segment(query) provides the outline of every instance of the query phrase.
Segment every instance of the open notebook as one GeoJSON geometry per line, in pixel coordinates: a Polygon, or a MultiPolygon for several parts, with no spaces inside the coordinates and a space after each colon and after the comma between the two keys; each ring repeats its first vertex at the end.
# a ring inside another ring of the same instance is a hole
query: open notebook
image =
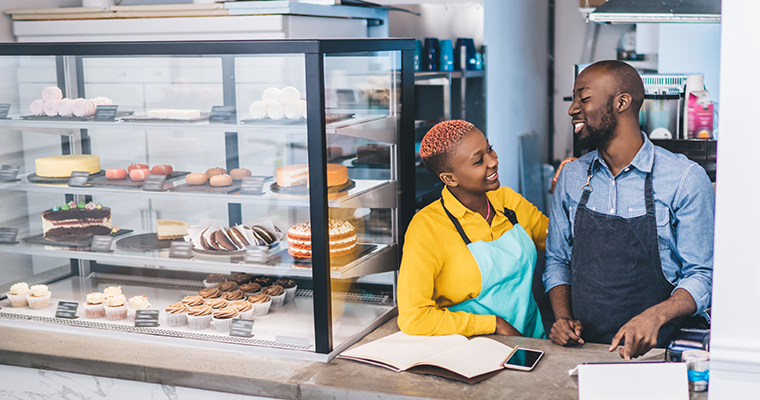
{"type": "Polygon", "coordinates": [[[398,332],[381,339],[351,349],[341,354],[339,358],[354,360],[387,368],[397,372],[406,371],[443,376],[469,383],[475,383],[488,378],[503,370],[502,363],[513,353],[515,349],[488,338],[479,337],[469,340],[463,335],[432,336],[415,336],[398,332]]]}

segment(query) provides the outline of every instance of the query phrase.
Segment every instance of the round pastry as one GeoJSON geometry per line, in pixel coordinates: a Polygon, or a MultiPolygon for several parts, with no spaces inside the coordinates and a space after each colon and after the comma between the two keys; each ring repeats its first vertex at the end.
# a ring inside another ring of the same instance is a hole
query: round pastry
{"type": "Polygon", "coordinates": [[[283,278],[276,281],[276,285],[282,286],[282,287],[286,289],[295,287],[296,286],[296,282],[294,280],[286,278],[283,278]]]}
{"type": "Polygon", "coordinates": [[[222,294],[222,298],[227,300],[229,301],[240,300],[244,298],[244,293],[240,290],[236,290],[232,291],[226,292],[222,294]]]}
{"type": "Polygon", "coordinates": [[[261,100],[252,103],[249,108],[249,112],[254,120],[259,120],[265,118],[267,115],[267,103],[261,100]]]}
{"type": "Polygon", "coordinates": [[[218,250],[214,247],[213,247],[207,237],[208,232],[208,228],[204,230],[200,236],[201,246],[204,250],[218,250]]]}
{"type": "Polygon", "coordinates": [[[268,103],[267,114],[270,119],[277,120],[283,119],[285,115],[284,110],[284,105],[278,102],[268,103]]]}
{"type": "Polygon", "coordinates": [[[217,284],[218,283],[223,282],[226,280],[223,274],[222,274],[214,273],[216,274],[211,274],[206,277],[205,281],[208,283],[213,283],[217,284]]]}
{"type": "Polygon", "coordinates": [[[185,179],[187,184],[190,185],[201,185],[205,184],[208,180],[208,178],[207,174],[203,173],[191,173],[187,175],[186,174],[185,179]]]}
{"type": "Polygon", "coordinates": [[[204,304],[204,298],[200,296],[187,296],[181,300],[181,303],[186,304],[191,307],[202,305],[204,304]]]}
{"type": "Polygon", "coordinates": [[[262,289],[262,294],[266,294],[270,296],[278,296],[284,293],[284,288],[281,286],[277,285],[273,285],[262,289]]]}
{"type": "Polygon", "coordinates": [[[218,284],[217,284],[216,288],[223,292],[227,292],[237,290],[239,288],[237,283],[233,281],[226,281],[218,284]]]}
{"type": "Polygon", "coordinates": [[[211,177],[209,181],[210,185],[216,187],[230,186],[233,182],[233,180],[230,175],[224,174],[220,175],[216,175],[211,177]]]}
{"type": "Polygon", "coordinates": [[[259,294],[257,295],[252,295],[247,298],[247,300],[251,303],[257,304],[258,303],[265,303],[270,301],[270,296],[265,294],[259,294]]]}
{"type": "Polygon", "coordinates": [[[208,178],[210,178],[217,175],[225,174],[227,173],[226,169],[219,167],[214,167],[216,168],[211,168],[207,170],[205,174],[206,174],[208,178]]]}
{"type": "Polygon", "coordinates": [[[248,169],[242,168],[235,168],[237,169],[232,169],[229,174],[232,178],[233,180],[237,181],[241,181],[245,177],[250,177],[252,172],[248,169]]]}
{"type": "MultiPolygon", "coordinates": [[[[329,236],[330,256],[333,257],[341,256],[350,254],[356,251],[357,245],[357,234],[355,228],[349,222],[340,220],[329,219],[329,236]]],[[[307,221],[291,226],[288,231],[288,253],[296,258],[311,258],[311,231],[310,222],[307,221]]]]}
{"type": "Polygon", "coordinates": [[[239,285],[245,284],[251,282],[251,278],[248,274],[242,273],[232,277],[231,280],[235,282],[239,285]]]}
{"type": "Polygon", "coordinates": [[[126,178],[128,174],[126,169],[107,169],[105,173],[107,179],[114,180],[121,180],[126,178]]]}
{"type": "Polygon", "coordinates": [[[229,303],[227,299],[221,298],[211,298],[213,299],[208,299],[205,301],[205,305],[210,306],[214,309],[218,309],[226,307],[229,303]]]}
{"type": "Polygon", "coordinates": [[[127,169],[128,172],[130,172],[133,170],[145,169],[149,169],[149,166],[145,164],[136,164],[132,163],[134,164],[129,165],[127,169]]]}
{"type": "Polygon", "coordinates": [[[152,174],[150,170],[148,169],[133,169],[133,170],[129,172],[130,179],[134,181],[144,181],[146,176],[152,174]]]}
{"type": "Polygon", "coordinates": [[[263,241],[268,245],[272,244],[276,241],[276,237],[270,232],[266,229],[260,225],[255,225],[251,227],[251,228],[255,237],[263,241]]]}
{"type": "Polygon", "coordinates": [[[252,282],[250,283],[246,283],[239,286],[239,289],[244,293],[255,293],[260,291],[261,289],[261,285],[257,283],[252,282]]]}
{"type": "Polygon", "coordinates": [[[253,283],[258,283],[262,288],[265,287],[270,286],[274,284],[274,280],[272,278],[264,276],[258,276],[253,279],[253,283]]]}
{"type": "Polygon", "coordinates": [[[173,170],[172,166],[168,165],[157,165],[152,168],[151,172],[154,174],[159,175],[170,175],[173,171],[173,170]]]}
{"type": "MultiPolygon", "coordinates": [[[[247,248],[251,244],[246,238],[244,234],[237,228],[233,227],[228,229],[227,233],[230,239],[237,248],[242,250],[247,248]]],[[[247,280],[250,281],[250,276],[247,280]]],[[[244,274],[240,275],[248,276],[244,274]]],[[[246,283],[247,282],[241,282],[246,283]]]]}
{"type": "Polygon", "coordinates": [[[217,248],[224,251],[233,251],[237,250],[237,249],[227,236],[224,229],[220,230],[214,231],[213,241],[217,248]]]}
{"type": "Polygon", "coordinates": [[[205,288],[207,289],[202,289],[198,291],[198,294],[205,299],[217,298],[220,297],[222,292],[217,288],[205,288]]]}
{"type": "Polygon", "coordinates": [[[279,89],[274,87],[270,87],[263,92],[262,96],[262,100],[267,103],[278,102],[280,101],[280,91],[279,89]]]}
{"type": "Polygon", "coordinates": [[[294,86],[289,86],[282,89],[279,96],[279,101],[283,103],[295,103],[301,100],[301,96],[300,92],[294,86]]]}

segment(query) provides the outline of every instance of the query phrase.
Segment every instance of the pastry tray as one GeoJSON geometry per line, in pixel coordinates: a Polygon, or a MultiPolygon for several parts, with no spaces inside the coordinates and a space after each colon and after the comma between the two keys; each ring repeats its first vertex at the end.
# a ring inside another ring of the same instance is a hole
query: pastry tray
{"type": "MultiPolygon", "coordinates": [[[[309,195],[309,189],[306,185],[302,185],[291,187],[282,188],[275,182],[270,185],[270,189],[275,193],[291,195],[309,195]]],[[[352,179],[348,179],[348,181],[341,185],[328,187],[327,193],[334,193],[343,192],[347,191],[356,187],[356,183],[352,179]]]]}
{"type": "MultiPolygon", "coordinates": [[[[49,121],[85,121],[94,120],[94,114],[86,117],[78,117],[74,116],[70,117],[56,116],[45,116],[25,115],[20,118],[26,120],[49,121]]],[[[120,118],[134,114],[134,111],[116,111],[116,118],[120,118]]]]}
{"type": "MultiPolygon", "coordinates": [[[[370,253],[376,249],[378,245],[357,243],[357,250],[353,253],[342,256],[330,258],[332,269],[338,269],[370,253]]],[[[294,268],[306,268],[308,269],[312,268],[311,258],[296,258],[287,252],[282,255],[281,263],[289,263],[294,268]]]]}
{"type": "MultiPolygon", "coordinates": [[[[28,181],[31,183],[45,183],[64,184],[68,183],[70,177],[50,178],[52,177],[39,177],[36,173],[32,173],[27,176],[28,181]]],[[[105,171],[101,170],[100,172],[94,174],[90,174],[89,178],[88,183],[93,179],[101,176],[105,177],[105,171]]]]}
{"type": "Polygon", "coordinates": [[[157,118],[153,118],[146,115],[132,116],[120,118],[123,122],[148,122],[153,123],[157,122],[160,123],[164,122],[169,123],[192,123],[205,121],[209,119],[210,113],[206,112],[201,112],[199,118],[191,119],[179,119],[157,118]]]}
{"type": "Polygon", "coordinates": [[[116,248],[128,251],[143,251],[167,249],[171,247],[171,243],[175,241],[184,241],[183,238],[159,240],[155,233],[146,233],[142,234],[134,235],[122,238],[116,241],[116,248]]]}
{"type": "MultiPolygon", "coordinates": [[[[130,187],[142,187],[145,181],[134,181],[128,177],[124,179],[118,180],[112,180],[107,178],[103,175],[104,176],[97,176],[90,179],[89,183],[93,186],[107,186],[130,187]]],[[[191,172],[179,171],[173,171],[171,174],[167,175],[166,182],[180,178],[190,173],[191,172]]]]}
{"type": "MultiPolygon", "coordinates": [[[[246,124],[265,123],[269,125],[305,125],[307,120],[304,118],[296,120],[292,120],[285,118],[279,120],[269,119],[271,118],[255,119],[252,118],[248,119],[244,119],[239,122],[246,124]]],[[[353,118],[355,117],[355,114],[350,113],[344,114],[329,114],[325,114],[326,124],[329,124],[353,118]]]]}
{"type": "MultiPolygon", "coordinates": [[[[72,238],[46,238],[41,234],[39,235],[33,236],[22,240],[22,242],[33,244],[39,244],[44,245],[66,247],[89,248],[92,240],[92,236],[72,238]]],[[[118,231],[109,235],[115,237],[116,237],[133,232],[133,230],[127,229],[121,229],[118,231]]]]}
{"type": "Polygon", "coordinates": [[[234,192],[239,190],[242,185],[242,181],[235,181],[229,186],[220,186],[218,187],[212,186],[208,183],[201,185],[192,185],[184,184],[176,186],[170,189],[170,190],[178,192],[196,192],[219,193],[226,194],[234,192]]]}

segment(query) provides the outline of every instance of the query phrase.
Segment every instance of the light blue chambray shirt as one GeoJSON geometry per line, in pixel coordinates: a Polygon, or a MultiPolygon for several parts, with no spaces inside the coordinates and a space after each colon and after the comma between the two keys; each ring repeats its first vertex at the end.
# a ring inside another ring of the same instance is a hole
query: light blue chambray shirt
{"type": "Polygon", "coordinates": [[[644,144],[630,164],[614,177],[602,157],[594,150],[565,166],[559,177],[553,196],[546,247],[546,267],[543,276],[543,282],[547,292],[555,286],[571,284],[570,260],[572,251],[575,213],[582,194],[582,187],[586,183],[588,167],[593,162],[592,192],[587,203],[588,208],[597,212],[629,218],[644,215],[646,211],[644,189],[646,174],[651,171],[654,196],[660,257],[664,276],[678,288],[686,289],[696,302],[698,314],[710,307],[712,282],[714,223],[714,193],[710,180],[701,166],[682,155],[677,155],[653,144],[643,133],[644,144]]]}

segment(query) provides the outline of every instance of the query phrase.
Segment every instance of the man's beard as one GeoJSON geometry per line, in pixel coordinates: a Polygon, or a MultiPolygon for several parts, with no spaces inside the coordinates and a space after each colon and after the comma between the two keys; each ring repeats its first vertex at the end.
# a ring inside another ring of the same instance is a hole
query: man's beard
{"type": "Polygon", "coordinates": [[[613,103],[613,99],[611,98],[608,104],[607,110],[600,123],[597,127],[592,127],[587,123],[585,127],[588,134],[584,137],[578,136],[578,144],[584,149],[593,150],[611,141],[615,130],[617,126],[617,118],[614,112],[613,103]]]}

